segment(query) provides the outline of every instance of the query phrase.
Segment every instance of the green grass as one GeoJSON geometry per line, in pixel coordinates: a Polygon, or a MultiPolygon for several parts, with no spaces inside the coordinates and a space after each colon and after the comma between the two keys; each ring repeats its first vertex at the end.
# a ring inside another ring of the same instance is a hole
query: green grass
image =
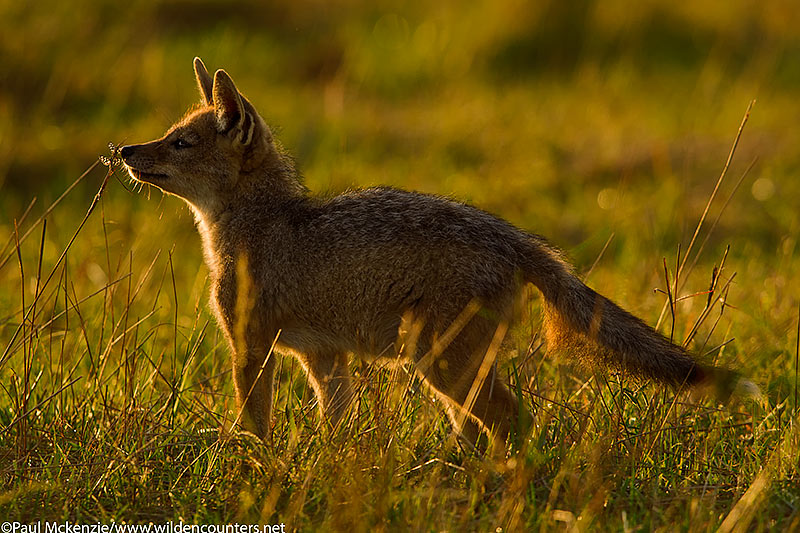
{"type": "Polygon", "coordinates": [[[288,2],[284,4],[178,1],[116,3],[86,0],[77,2],[0,2],[4,30],[0,39],[0,493],[0,520],[95,522],[283,523],[299,530],[547,530],[554,529],[711,531],[738,518],[741,529],[782,530],[800,527],[800,489],[797,384],[798,268],[800,117],[797,18],[792,2],[599,2],[480,2],[400,3],[288,2]],[[407,369],[383,369],[352,362],[360,398],[347,426],[332,436],[320,429],[313,396],[296,361],[282,359],[271,442],[265,445],[230,429],[236,413],[227,347],[207,308],[208,282],[192,217],[183,203],[156,191],[134,194],[113,176],[83,227],[77,231],[106,173],[96,167],[48,212],[61,193],[114,142],[140,142],[156,137],[198,99],[190,63],[194,55],[228,71],[294,154],[311,190],[327,194],[358,186],[385,184],[462,198],[546,237],[565,249],[591,286],[656,325],[682,343],[700,321],[689,345],[695,352],[751,376],[764,390],[765,405],[743,402],[725,408],[612,375],[568,367],[539,347],[538,299],[531,302],[531,316],[515,328],[501,368],[537,421],[528,440],[515,457],[502,463],[474,457],[455,447],[446,418],[407,369]],[[747,105],[757,99],[734,158],[690,254],[677,294],[688,297],[675,306],[674,329],[665,294],[664,258],[671,282],[711,195],[747,105]],[[713,310],[703,318],[713,271],[723,259],[713,310]]]}

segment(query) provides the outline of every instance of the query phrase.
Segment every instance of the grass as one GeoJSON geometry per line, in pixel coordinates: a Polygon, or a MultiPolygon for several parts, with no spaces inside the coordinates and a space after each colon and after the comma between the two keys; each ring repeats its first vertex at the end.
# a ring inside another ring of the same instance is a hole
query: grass
{"type": "Polygon", "coordinates": [[[658,0],[636,3],[586,1],[573,10],[555,1],[524,7],[515,3],[373,5],[293,3],[132,2],[124,7],[86,0],[77,5],[5,3],[0,11],[8,26],[0,41],[4,81],[0,92],[0,520],[95,522],[283,523],[298,530],[715,530],[787,530],[799,527],[797,373],[800,290],[795,280],[798,264],[798,92],[800,76],[792,59],[800,49],[790,3],[679,4],[658,0]],[[207,276],[189,211],[178,201],[154,192],[135,195],[112,175],[92,210],[93,200],[107,176],[101,164],[75,180],[113,142],[136,142],[156,137],[197,98],[190,62],[197,54],[212,68],[224,66],[297,157],[310,189],[324,193],[380,183],[459,197],[545,236],[565,248],[589,284],[703,356],[752,376],[765,393],[765,405],[743,402],[724,407],[616,376],[563,366],[539,342],[538,300],[532,300],[530,317],[514,328],[501,368],[537,421],[525,445],[510,460],[496,462],[469,455],[454,445],[446,418],[407,369],[383,369],[353,361],[359,400],[346,427],[330,436],[319,428],[314,398],[296,361],[281,359],[272,438],[267,446],[230,429],[236,415],[227,347],[207,308],[207,276]],[[714,188],[748,103],[756,102],[724,179],[714,188]]]}

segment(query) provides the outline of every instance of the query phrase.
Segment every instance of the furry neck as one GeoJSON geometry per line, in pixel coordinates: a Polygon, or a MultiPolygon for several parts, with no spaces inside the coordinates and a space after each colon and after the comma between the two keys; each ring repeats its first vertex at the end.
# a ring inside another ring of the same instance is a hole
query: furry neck
{"type": "Polygon", "coordinates": [[[194,205],[189,203],[194,215],[196,226],[201,237],[204,259],[214,279],[218,278],[220,272],[226,260],[224,255],[220,253],[218,238],[220,227],[220,223],[223,217],[210,218],[194,205]]]}
{"type": "Polygon", "coordinates": [[[274,213],[278,215],[286,211],[286,206],[308,198],[307,191],[297,180],[278,182],[274,180],[265,180],[246,187],[239,187],[236,192],[212,208],[205,206],[201,207],[186,200],[194,215],[196,225],[202,240],[204,259],[213,276],[217,277],[223,267],[235,259],[237,238],[235,226],[242,221],[236,222],[236,218],[248,217],[248,212],[252,212],[253,206],[257,206],[261,213],[274,213]]]}

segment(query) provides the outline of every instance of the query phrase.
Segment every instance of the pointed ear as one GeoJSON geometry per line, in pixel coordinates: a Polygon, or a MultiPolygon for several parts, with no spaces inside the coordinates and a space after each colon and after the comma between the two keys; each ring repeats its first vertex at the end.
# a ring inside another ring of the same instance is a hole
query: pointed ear
{"type": "Polygon", "coordinates": [[[244,110],[241,98],[237,90],[233,81],[225,71],[220,69],[216,71],[213,84],[213,101],[217,122],[217,128],[220,133],[225,133],[240,125],[244,118],[244,110]]]}
{"type": "Polygon", "coordinates": [[[207,105],[213,105],[213,82],[205,66],[199,57],[194,57],[194,68],[198,85],[203,101],[207,105]]]}
{"type": "Polygon", "coordinates": [[[215,110],[218,132],[227,134],[241,145],[246,146],[250,144],[256,131],[257,117],[252,106],[241,96],[229,75],[223,70],[218,70],[215,74],[213,85],[213,103],[215,110]]]}

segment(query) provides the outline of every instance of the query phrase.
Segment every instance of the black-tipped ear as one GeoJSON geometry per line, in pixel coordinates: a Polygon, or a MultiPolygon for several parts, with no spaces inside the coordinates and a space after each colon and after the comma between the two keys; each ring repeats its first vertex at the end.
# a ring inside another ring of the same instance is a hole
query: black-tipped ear
{"type": "Polygon", "coordinates": [[[225,71],[220,69],[215,73],[213,85],[213,103],[215,110],[218,132],[225,133],[240,125],[244,119],[244,110],[241,98],[237,89],[233,81],[225,71]]]}
{"type": "Polygon", "coordinates": [[[240,143],[245,146],[250,144],[254,137],[256,129],[256,121],[254,116],[245,107],[244,114],[244,118],[241,125],[241,134],[240,143]]]}
{"type": "Polygon", "coordinates": [[[203,62],[199,57],[195,57],[193,62],[198,86],[204,103],[207,105],[213,105],[213,82],[203,62]]]}

